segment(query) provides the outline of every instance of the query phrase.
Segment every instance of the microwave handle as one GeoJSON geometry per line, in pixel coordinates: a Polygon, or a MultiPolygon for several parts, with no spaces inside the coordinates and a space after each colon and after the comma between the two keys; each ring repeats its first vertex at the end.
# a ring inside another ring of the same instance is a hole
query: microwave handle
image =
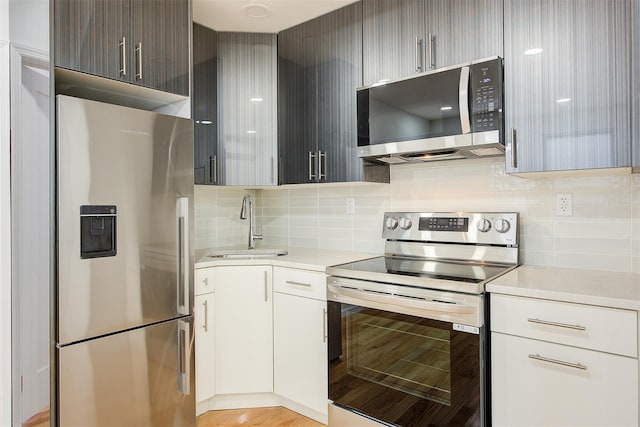
{"type": "Polygon", "coordinates": [[[468,94],[469,92],[469,88],[470,66],[461,67],[461,71],[459,89],[459,106],[461,125],[462,133],[466,134],[471,132],[470,119],[469,98],[468,94]]]}

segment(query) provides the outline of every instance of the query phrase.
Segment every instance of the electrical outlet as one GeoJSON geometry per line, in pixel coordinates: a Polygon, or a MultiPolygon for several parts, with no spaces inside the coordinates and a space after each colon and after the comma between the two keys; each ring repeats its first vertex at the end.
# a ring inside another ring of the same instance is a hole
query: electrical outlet
{"type": "Polygon", "coordinates": [[[572,193],[556,193],[556,216],[572,216],[573,212],[572,193]]]}
{"type": "Polygon", "coordinates": [[[346,213],[349,214],[355,214],[355,199],[353,198],[346,198],[346,213]]]}

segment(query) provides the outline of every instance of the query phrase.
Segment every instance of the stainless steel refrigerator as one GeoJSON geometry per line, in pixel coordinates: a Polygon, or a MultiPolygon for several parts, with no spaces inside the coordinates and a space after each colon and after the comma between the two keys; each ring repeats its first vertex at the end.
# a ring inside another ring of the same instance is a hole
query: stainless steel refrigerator
{"type": "Polygon", "coordinates": [[[56,418],[60,426],[195,426],[193,315],[193,126],[190,120],[156,113],[60,95],[57,100],[57,290],[55,359],[56,367],[56,418]]]}

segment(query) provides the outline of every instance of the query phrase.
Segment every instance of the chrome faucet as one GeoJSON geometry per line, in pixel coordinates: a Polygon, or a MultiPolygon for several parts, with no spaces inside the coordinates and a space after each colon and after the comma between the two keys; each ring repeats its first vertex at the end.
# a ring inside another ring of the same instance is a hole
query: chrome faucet
{"type": "Polygon", "coordinates": [[[243,198],[242,202],[242,206],[240,215],[240,219],[244,220],[247,219],[247,205],[248,203],[249,219],[249,228],[248,245],[248,249],[255,249],[254,240],[259,240],[264,239],[262,235],[255,234],[253,228],[253,201],[251,195],[246,194],[243,198]]]}

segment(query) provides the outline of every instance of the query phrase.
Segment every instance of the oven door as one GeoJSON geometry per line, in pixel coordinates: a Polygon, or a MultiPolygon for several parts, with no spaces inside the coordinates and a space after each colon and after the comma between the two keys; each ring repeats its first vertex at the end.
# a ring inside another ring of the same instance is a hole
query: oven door
{"type": "Polygon", "coordinates": [[[429,303],[448,305],[454,310],[460,308],[443,296],[443,301],[425,301],[428,309],[419,315],[415,307],[409,309],[407,315],[394,299],[397,295],[387,295],[346,288],[347,297],[340,296],[341,289],[330,284],[328,295],[329,371],[329,397],[333,404],[390,425],[405,426],[485,426],[485,392],[484,387],[485,353],[484,328],[425,317],[427,311],[442,319],[447,317],[431,307],[429,303]],[[356,301],[356,292],[362,292],[362,302],[356,301]],[[391,298],[389,305],[378,299],[387,297],[391,298]]]}

